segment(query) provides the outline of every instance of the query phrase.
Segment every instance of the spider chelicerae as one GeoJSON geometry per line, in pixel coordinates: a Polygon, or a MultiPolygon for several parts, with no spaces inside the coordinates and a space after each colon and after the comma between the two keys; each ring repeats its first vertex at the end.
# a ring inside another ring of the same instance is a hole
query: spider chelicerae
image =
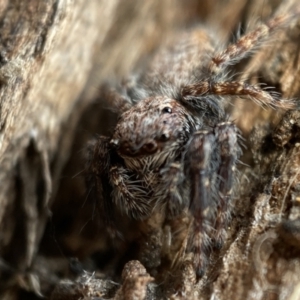
{"type": "Polygon", "coordinates": [[[180,256],[190,257],[197,276],[201,276],[205,270],[212,247],[220,247],[224,243],[237,183],[237,175],[236,166],[241,154],[238,130],[226,113],[226,103],[238,97],[249,98],[263,106],[287,109],[293,107],[293,102],[280,99],[277,95],[241,81],[233,81],[228,74],[228,67],[238,62],[250,54],[262,41],[291,20],[294,15],[277,15],[238,39],[235,43],[220,51],[216,51],[217,47],[215,35],[204,27],[198,27],[181,34],[174,43],[164,47],[156,54],[150,64],[138,75],[124,82],[116,88],[104,86],[101,92],[101,97],[119,116],[111,136],[101,136],[90,142],[87,149],[86,180],[88,188],[88,195],[97,201],[100,215],[113,239],[122,235],[125,240],[127,235],[119,219],[121,215],[134,224],[136,247],[136,257],[150,270],[157,269],[165,260],[174,261],[180,256]],[[172,258],[168,253],[175,253],[172,258]]]}

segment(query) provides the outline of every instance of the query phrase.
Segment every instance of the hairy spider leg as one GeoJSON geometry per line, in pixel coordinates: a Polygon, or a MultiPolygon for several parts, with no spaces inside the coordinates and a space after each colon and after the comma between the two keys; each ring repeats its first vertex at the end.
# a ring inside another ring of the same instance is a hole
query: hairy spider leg
{"type": "Polygon", "coordinates": [[[119,234],[119,233],[115,226],[116,223],[114,219],[114,212],[113,204],[110,198],[110,194],[112,193],[112,189],[109,183],[109,179],[108,168],[110,164],[109,142],[109,138],[103,136],[99,136],[97,140],[90,142],[87,148],[87,157],[85,169],[86,174],[85,179],[86,179],[86,183],[90,190],[88,196],[94,201],[100,215],[104,223],[107,227],[107,231],[114,237],[119,234]]]}
{"type": "Polygon", "coordinates": [[[237,130],[234,124],[230,122],[225,122],[217,125],[214,130],[217,142],[219,146],[220,160],[220,164],[218,168],[218,173],[217,186],[216,188],[218,195],[217,213],[215,227],[216,232],[214,240],[215,244],[219,249],[223,244],[226,237],[226,230],[230,216],[230,203],[233,196],[233,190],[236,173],[236,165],[238,158],[241,154],[241,150],[238,144],[238,139],[237,130]]]}
{"type": "Polygon", "coordinates": [[[168,219],[172,219],[176,216],[180,214],[184,208],[185,204],[179,189],[179,185],[183,184],[184,177],[182,165],[178,162],[174,162],[164,169],[161,173],[162,177],[162,181],[165,182],[166,188],[166,199],[167,205],[166,212],[166,216],[168,219]]]}
{"type": "Polygon", "coordinates": [[[214,208],[214,203],[211,191],[211,164],[216,146],[216,140],[213,132],[203,131],[198,131],[193,136],[188,147],[187,156],[189,160],[189,176],[191,183],[191,191],[189,208],[194,219],[188,244],[188,250],[194,254],[194,266],[198,277],[202,277],[208,262],[208,258],[210,251],[211,238],[209,237],[209,233],[213,225],[212,220],[214,208]]]}
{"type": "Polygon", "coordinates": [[[244,82],[230,81],[223,81],[226,74],[226,68],[231,65],[235,64],[244,58],[248,56],[259,46],[262,41],[268,37],[274,32],[287,24],[292,19],[296,17],[300,12],[298,8],[294,14],[286,15],[286,14],[273,17],[267,22],[260,25],[255,29],[237,40],[236,43],[230,45],[224,50],[214,55],[211,60],[208,67],[208,78],[204,81],[182,87],[181,94],[183,101],[189,103],[192,96],[198,96],[202,97],[210,95],[248,97],[261,105],[275,108],[292,109],[295,105],[292,101],[280,99],[276,93],[268,93],[261,89],[260,87],[251,85],[244,82]]]}

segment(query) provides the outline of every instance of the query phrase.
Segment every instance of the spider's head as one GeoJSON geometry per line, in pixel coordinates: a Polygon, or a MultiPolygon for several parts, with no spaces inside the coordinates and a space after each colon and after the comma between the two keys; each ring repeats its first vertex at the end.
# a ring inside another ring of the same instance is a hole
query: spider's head
{"type": "Polygon", "coordinates": [[[120,155],[125,158],[129,158],[154,155],[158,153],[164,153],[168,152],[171,154],[181,148],[188,139],[193,129],[193,119],[185,108],[176,100],[164,97],[152,97],[141,101],[129,110],[122,114],[115,129],[111,143],[117,150],[120,155]]]}

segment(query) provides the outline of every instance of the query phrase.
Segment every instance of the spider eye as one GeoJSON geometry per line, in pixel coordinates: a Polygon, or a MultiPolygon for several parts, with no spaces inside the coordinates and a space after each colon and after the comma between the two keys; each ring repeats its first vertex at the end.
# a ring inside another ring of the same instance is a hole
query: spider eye
{"type": "Polygon", "coordinates": [[[164,133],[165,134],[162,134],[160,138],[162,142],[163,141],[167,141],[169,139],[169,135],[164,133]]]}
{"type": "Polygon", "coordinates": [[[157,149],[157,145],[156,142],[152,141],[149,142],[142,146],[144,147],[142,147],[146,152],[150,153],[152,153],[157,149]]]}
{"type": "Polygon", "coordinates": [[[172,109],[169,107],[164,107],[162,110],[163,113],[166,113],[171,114],[172,113],[172,109]]]}
{"type": "Polygon", "coordinates": [[[110,141],[110,145],[116,148],[118,148],[120,143],[121,142],[117,139],[113,139],[110,141]]]}

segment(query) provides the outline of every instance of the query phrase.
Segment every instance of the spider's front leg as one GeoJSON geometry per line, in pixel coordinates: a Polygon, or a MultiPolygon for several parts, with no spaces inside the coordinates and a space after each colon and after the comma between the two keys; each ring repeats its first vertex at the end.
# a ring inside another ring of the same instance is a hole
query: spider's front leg
{"type": "Polygon", "coordinates": [[[211,241],[209,234],[213,225],[213,217],[215,208],[215,204],[213,198],[211,185],[212,177],[213,158],[216,146],[214,133],[206,131],[199,131],[195,133],[190,142],[186,156],[188,159],[188,176],[191,183],[190,194],[190,203],[189,208],[193,217],[193,221],[188,243],[188,248],[194,255],[194,266],[198,277],[202,276],[206,266],[209,253],[209,249],[211,241]]]}
{"type": "Polygon", "coordinates": [[[163,190],[164,190],[166,202],[167,203],[166,210],[166,216],[168,219],[172,219],[181,213],[185,206],[184,198],[180,189],[180,185],[183,183],[184,179],[183,168],[182,164],[178,162],[174,162],[165,168],[161,171],[162,181],[164,184],[163,190]]]}
{"type": "Polygon", "coordinates": [[[111,155],[109,141],[110,141],[109,137],[101,136],[96,139],[91,141],[90,141],[87,147],[86,156],[87,156],[85,170],[85,177],[86,185],[88,190],[87,197],[93,200],[97,208],[101,218],[106,226],[109,233],[114,237],[118,232],[115,225],[113,204],[111,200],[111,196],[112,188],[109,182],[109,168],[111,161],[111,155]]]}
{"type": "MultiPolygon", "coordinates": [[[[113,186],[111,183],[111,178],[110,174],[112,165],[114,164],[113,160],[118,156],[114,148],[111,144],[111,139],[108,137],[100,136],[89,142],[86,151],[85,178],[87,189],[87,197],[93,200],[102,220],[107,227],[109,234],[113,237],[120,234],[116,227],[116,222],[114,214],[114,204],[111,198],[111,195],[113,191],[113,186]]],[[[105,102],[110,109],[119,115],[132,107],[131,101],[126,92],[126,86],[120,87],[121,93],[116,89],[107,84],[103,84],[100,89],[98,97],[105,102]]]]}
{"type": "Polygon", "coordinates": [[[193,217],[192,233],[189,240],[189,248],[194,254],[194,265],[198,278],[202,275],[205,269],[210,251],[212,241],[218,245],[222,245],[226,235],[226,228],[229,219],[230,205],[230,201],[232,197],[232,191],[234,183],[235,169],[236,162],[240,153],[240,149],[237,142],[237,131],[235,125],[229,122],[225,122],[217,125],[212,132],[204,131],[199,131],[195,133],[189,145],[187,153],[188,163],[188,173],[191,183],[190,210],[193,217]]]}
{"type": "Polygon", "coordinates": [[[228,220],[230,219],[230,210],[231,200],[233,196],[233,190],[235,186],[236,174],[236,164],[238,159],[241,154],[241,150],[238,144],[238,135],[236,126],[230,122],[225,122],[217,125],[214,130],[218,146],[218,149],[220,157],[220,162],[218,167],[217,186],[216,184],[218,206],[215,226],[216,232],[214,240],[216,246],[221,247],[226,237],[226,228],[228,224],[228,220]]]}

